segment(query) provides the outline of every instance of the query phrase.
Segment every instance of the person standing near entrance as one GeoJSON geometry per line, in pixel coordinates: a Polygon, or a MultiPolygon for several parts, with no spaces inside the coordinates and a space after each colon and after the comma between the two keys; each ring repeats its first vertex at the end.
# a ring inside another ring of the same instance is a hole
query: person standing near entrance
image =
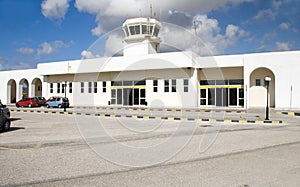
{"type": "Polygon", "coordinates": [[[4,106],[3,105],[1,101],[1,98],[0,100],[0,106],[4,106]]]}

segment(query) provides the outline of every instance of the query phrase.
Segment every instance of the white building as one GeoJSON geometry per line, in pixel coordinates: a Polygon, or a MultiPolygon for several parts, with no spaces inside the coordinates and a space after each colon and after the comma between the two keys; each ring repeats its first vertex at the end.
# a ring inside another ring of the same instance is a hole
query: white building
{"type": "Polygon", "coordinates": [[[269,89],[270,106],[277,108],[300,108],[300,86],[299,74],[300,66],[300,51],[282,52],[203,57],[190,52],[181,52],[159,53],[160,38],[158,36],[162,24],[155,19],[143,18],[125,20],[123,28],[125,34],[123,56],[119,57],[87,59],[38,64],[36,69],[27,70],[5,71],[0,72],[0,82],[1,86],[0,97],[3,103],[13,103],[23,97],[42,96],[48,98],[52,96],[67,96],[72,106],[131,106],[154,107],[182,107],[187,108],[204,107],[265,107],[267,102],[267,90],[264,77],[271,77],[269,89]]]}

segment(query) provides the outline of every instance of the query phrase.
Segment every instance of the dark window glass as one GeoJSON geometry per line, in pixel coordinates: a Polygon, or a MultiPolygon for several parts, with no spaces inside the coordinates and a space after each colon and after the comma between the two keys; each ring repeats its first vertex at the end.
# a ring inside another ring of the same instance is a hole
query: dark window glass
{"type": "Polygon", "coordinates": [[[84,82],[81,82],[81,93],[84,93],[84,82]]]}
{"type": "MultiPolygon", "coordinates": [[[[133,81],[123,81],[123,86],[132,86],[133,85],[133,81]]],[[[120,87],[122,85],[122,82],[120,81],[117,82],[121,82],[121,83],[120,87]]]]}
{"type": "Polygon", "coordinates": [[[172,92],[176,92],[176,80],[172,80],[172,92]]]}
{"type": "Polygon", "coordinates": [[[138,81],[134,81],[134,85],[146,85],[146,80],[140,80],[138,81]]]}
{"type": "Polygon", "coordinates": [[[158,92],[158,88],[157,87],[153,87],[153,92],[158,92]]]}
{"type": "Polygon", "coordinates": [[[53,83],[50,83],[50,93],[53,93],[53,83]]]}
{"type": "Polygon", "coordinates": [[[147,26],[146,25],[142,25],[142,34],[147,34],[147,26]]]}
{"type": "Polygon", "coordinates": [[[201,89],[200,92],[200,98],[206,98],[206,89],[201,89]]]}
{"type": "Polygon", "coordinates": [[[229,80],[229,85],[243,85],[244,84],[244,80],[242,79],[232,79],[234,80],[229,80]]]}
{"type": "Polygon", "coordinates": [[[185,86],[188,85],[188,79],[184,79],[184,84],[185,86]]]}
{"type": "Polygon", "coordinates": [[[57,93],[60,93],[60,83],[57,83],[57,93]]]}
{"type": "Polygon", "coordinates": [[[158,80],[153,80],[153,86],[158,86],[158,80]]]}
{"type": "Polygon", "coordinates": [[[134,26],[129,26],[130,33],[131,35],[135,35],[135,33],[134,26]]]}
{"type": "Polygon", "coordinates": [[[135,34],[140,34],[140,25],[136,25],[135,27],[134,25],[135,30],[135,34]]]}
{"type": "Polygon", "coordinates": [[[106,81],[102,82],[102,89],[103,93],[106,93],[106,82],[104,82],[106,81]]]}
{"type": "Polygon", "coordinates": [[[97,82],[94,82],[94,93],[97,93],[97,82]]]}
{"type": "Polygon", "coordinates": [[[228,84],[228,81],[224,80],[216,80],[216,85],[227,85],[228,84]],[[227,84],[226,83],[227,81],[227,84]]]}
{"type": "Polygon", "coordinates": [[[69,93],[72,93],[72,83],[69,83],[69,93]]]}
{"type": "Polygon", "coordinates": [[[145,98],[146,94],[145,89],[140,89],[140,96],[144,98],[145,98]]]}
{"type": "Polygon", "coordinates": [[[92,93],[92,82],[88,82],[88,93],[92,93]]]}

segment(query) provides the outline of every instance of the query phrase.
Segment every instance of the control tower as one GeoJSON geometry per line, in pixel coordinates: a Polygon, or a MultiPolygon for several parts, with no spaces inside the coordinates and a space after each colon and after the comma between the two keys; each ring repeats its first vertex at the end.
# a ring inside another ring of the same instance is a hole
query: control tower
{"type": "Polygon", "coordinates": [[[162,25],[161,24],[160,22],[153,18],[135,18],[131,19],[128,19],[124,22],[122,27],[125,34],[124,45],[124,50],[123,52],[124,56],[135,56],[152,54],[160,52],[159,51],[159,45],[161,41],[158,35],[162,25]]]}

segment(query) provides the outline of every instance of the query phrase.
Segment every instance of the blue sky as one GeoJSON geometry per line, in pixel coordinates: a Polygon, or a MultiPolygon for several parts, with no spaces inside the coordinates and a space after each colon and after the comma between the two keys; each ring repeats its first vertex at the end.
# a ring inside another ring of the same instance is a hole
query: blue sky
{"type": "MultiPolygon", "coordinates": [[[[176,24],[193,33],[193,24],[196,20],[198,36],[210,47],[214,55],[250,53],[274,51],[300,50],[300,39],[299,35],[300,29],[300,0],[225,0],[221,2],[217,0],[204,1],[196,0],[177,1],[173,0],[160,1],[156,0],[81,0],[0,0],[0,27],[1,31],[0,38],[0,70],[35,68],[37,63],[93,57],[97,55],[88,53],[89,48],[99,37],[113,29],[120,26],[126,18],[141,16],[149,16],[150,3],[153,7],[153,11],[162,22],[176,24]]],[[[109,54],[121,45],[122,35],[112,34],[108,41],[102,40],[97,44],[97,54],[101,56],[109,54]]],[[[179,46],[182,40],[178,40],[177,34],[179,35],[181,31],[176,31],[173,38],[164,32],[165,40],[174,40],[179,46]]],[[[191,46],[187,41],[182,49],[187,49],[191,46]]]]}

